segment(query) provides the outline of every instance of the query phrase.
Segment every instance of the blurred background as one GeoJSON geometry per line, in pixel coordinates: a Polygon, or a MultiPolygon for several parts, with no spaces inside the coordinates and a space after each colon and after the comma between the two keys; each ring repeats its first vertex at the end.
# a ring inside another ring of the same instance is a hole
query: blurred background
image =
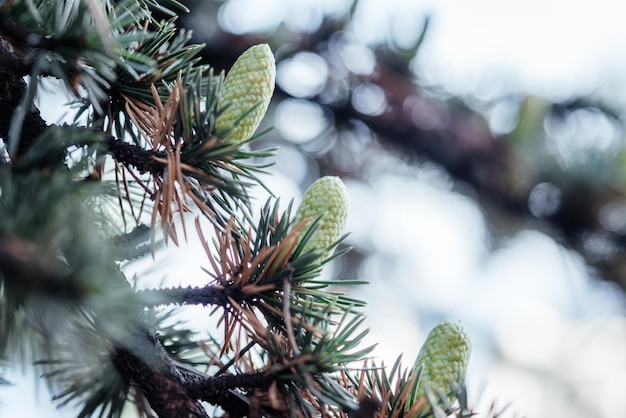
{"type": "Polygon", "coordinates": [[[467,383],[470,400],[478,414],[509,405],[502,417],[625,417],[626,401],[623,392],[626,375],[626,151],[624,131],[626,108],[626,4],[612,0],[439,1],[415,0],[201,0],[184,1],[194,12],[180,18],[180,26],[193,30],[194,41],[207,44],[202,58],[217,69],[228,69],[240,53],[255,43],[269,42],[277,57],[277,90],[264,124],[276,128],[252,145],[261,148],[278,146],[277,162],[264,182],[285,202],[293,197],[298,202],[306,188],[321,175],[340,175],[348,187],[350,207],[348,244],[354,249],[325,272],[329,277],[370,281],[353,294],[367,301],[369,341],[379,343],[374,354],[389,365],[403,352],[405,365],[410,366],[430,328],[443,319],[461,319],[474,341],[467,383]]]}

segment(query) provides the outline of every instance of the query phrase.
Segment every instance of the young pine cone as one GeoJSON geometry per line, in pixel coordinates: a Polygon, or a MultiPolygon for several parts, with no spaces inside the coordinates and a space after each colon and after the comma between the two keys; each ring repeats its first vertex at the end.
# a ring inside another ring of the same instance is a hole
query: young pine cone
{"type": "MultiPolygon", "coordinates": [[[[457,390],[464,380],[468,365],[471,349],[470,338],[459,321],[444,321],[433,328],[428,335],[417,357],[412,373],[416,373],[421,370],[419,380],[407,399],[405,406],[406,412],[416,400],[436,391],[446,394],[457,390]]],[[[435,399],[439,398],[435,394],[435,399]]],[[[451,397],[451,401],[455,398],[451,397]]]]}
{"type": "Polygon", "coordinates": [[[238,58],[226,76],[219,94],[219,102],[220,108],[225,109],[216,119],[216,129],[217,135],[226,135],[226,139],[237,142],[242,142],[247,140],[254,134],[265,114],[274,90],[276,69],[274,57],[270,48],[266,43],[250,47],[238,58]]]}
{"type": "MultiPolygon", "coordinates": [[[[302,201],[297,210],[295,220],[298,223],[308,218],[314,220],[321,216],[321,219],[311,238],[307,242],[304,249],[305,252],[313,250],[322,252],[326,250],[340,238],[343,234],[347,217],[347,211],[346,188],[340,178],[332,176],[325,176],[315,181],[306,191],[302,201]]],[[[331,254],[324,254],[325,258],[331,254]]]]}

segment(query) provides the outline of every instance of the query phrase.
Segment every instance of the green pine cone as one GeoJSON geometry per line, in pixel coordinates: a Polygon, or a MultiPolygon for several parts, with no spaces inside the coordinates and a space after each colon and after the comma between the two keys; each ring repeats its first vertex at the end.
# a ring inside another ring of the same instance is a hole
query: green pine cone
{"type": "MultiPolygon", "coordinates": [[[[338,240],[343,234],[347,217],[347,208],[346,189],[344,184],[339,177],[329,176],[325,176],[315,181],[306,191],[302,201],[297,210],[295,220],[298,223],[308,218],[316,219],[317,217],[322,216],[317,228],[310,239],[306,244],[304,250],[305,252],[313,250],[324,251],[338,240]]],[[[329,255],[325,253],[325,258],[329,255]]]]}
{"type": "Polygon", "coordinates": [[[220,107],[228,107],[216,118],[216,131],[218,135],[225,132],[234,127],[227,135],[227,139],[237,142],[241,142],[248,139],[254,134],[265,114],[274,90],[276,69],[274,57],[270,48],[266,43],[250,47],[238,58],[226,76],[219,94],[220,107]],[[235,128],[236,122],[244,115],[245,116],[235,128]]]}
{"type": "Polygon", "coordinates": [[[459,321],[444,321],[433,328],[428,335],[417,357],[412,373],[417,373],[421,366],[421,372],[419,380],[409,396],[405,405],[405,412],[418,398],[426,396],[427,392],[440,391],[446,394],[458,388],[464,380],[468,365],[471,349],[470,338],[459,321]]]}

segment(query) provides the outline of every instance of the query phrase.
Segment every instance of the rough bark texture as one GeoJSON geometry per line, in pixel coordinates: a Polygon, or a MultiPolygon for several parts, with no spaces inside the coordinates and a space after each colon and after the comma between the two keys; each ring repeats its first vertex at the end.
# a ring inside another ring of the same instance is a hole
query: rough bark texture
{"type": "Polygon", "coordinates": [[[137,330],[130,335],[124,346],[119,345],[115,351],[113,361],[119,372],[133,384],[139,388],[144,395],[157,415],[162,418],[177,418],[208,417],[199,401],[190,396],[185,388],[183,376],[173,364],[154,333],[147,330],[137,330]]]}
{"type": "MultiPolygon", "coordinates": [[[[16,110],[21,103],[26,92],[26,84],[23,78],[21,62],[18,57],[13,54],[5,41],[0,38],[0,62],[8,65],[0,65],[0,136],[7,142],[11,128],[11,123],[16,110]]],[[[19,158],[31,147],[35,140],[45,129],[47,125],[41,116],[37,108],[34,107],[26,109],[23,123],[20,129],[19,143],[12,158],[19,158]]]]}

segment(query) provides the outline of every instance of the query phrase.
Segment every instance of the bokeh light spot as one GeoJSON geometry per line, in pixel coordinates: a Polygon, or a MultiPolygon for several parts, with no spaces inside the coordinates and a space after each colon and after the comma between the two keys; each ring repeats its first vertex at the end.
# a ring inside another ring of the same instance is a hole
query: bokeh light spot
{"type": "Polygon", "coordinates": [[[371,116],[379,115],[383,113],[386,107],[387,103],[384,90],[380,86],[369,83],[363,83],[354,89],[352,97],[352,104],[359,113],[371,116]]]}
{"type": "Polygon", "coordinates": [[[544,182],[536,185],[531,191],[528,198],[528,207],[531,213],[536,217],[540,218],[552,215],[558,211],[561,205],[561,200],[562,194],[560,189],[552,183],[544,182]]]}
{"type": "Polygon", "coordinates": [[[309,141],[315,138],[324,132],[328,127],[330,122],[322,107],[309,101],[301,99],[287,99],[280,103],[276,111],[277,128],[281,135],[291,142],[299,143],[309,141]]]}
{"type": "Polygon", "coordinates": [[[353,73],[359,75],[369,75],[374,72],[376,65],[376,58],[372,50],[367,46],[357,42],[349,41],[346,37],[342,37],[338,45],[340,54],[347,69],[353,73]]]}
{"type": "Polygon", "coordinates": [[[626,205],[612,202],[603,206],[600,211],[599,216],[600,222],[605,229],[622,235],[626,234],[626,205]]]}
{"type": "Polygon", "coordinates": [[[310,2],[307,4],[292,2],[286,2],[293,8],[289,14],[289,18],[284,21],[284,24],[291,30],[297,32],[312,32],[318,28],[323,22],[324,14],[323,5],[316,2],[310,2]]]}
{"type": "Polygon", "coordinates": [[[292,58],[280,62],[277,69],[277,84],[287,93],[298,98],[312,97],[320,93],[324,88],[328,75],[328,67],[325,61],[319,55],[308,52],[302,52],[297,54],[292,58]]]}
{"type": "Polygon", "coordinates": [[[403,103],[403,107],[410,116],[413,123],[422,130],[429,130],[446,127],[450,121],[450,115],[446,108],[438,102],[434,100],[430,100],[426,98],[417,96],[408,96],[403,103]]]}
{"type": "Polygon", "coordinates": [[[566,167],[597,162],[598,158],[616,149],[620,144],[620,137],[619,128],[616,123],[599,110],[594,108],[582,108],[566,112],[562,117],[552,117],[545,120],[544,127],[549,140],[548,144],[559,157],[560,163],[566,167]]]}
{"type": "Polygon", "coordinates": [[[243,34],[252,32],[261,33],[265,33],[273,31],[282,21],[284,8],[281,6],[281,1],[269,1],[257,2],[253,0],[230,0],[223,5],[219,10],[218,15],[218,22],[223,29],[234,34],[243,34]]]}
{"type": "Polygon", "coordinates": [[[510,100],[502,100],[494,104],[488,111],[486,115],[490,129],[494,135],[500,135],[507,134],[513,131],[517,125],[519,118],[520,106],[518,101],[510,100]]]}

